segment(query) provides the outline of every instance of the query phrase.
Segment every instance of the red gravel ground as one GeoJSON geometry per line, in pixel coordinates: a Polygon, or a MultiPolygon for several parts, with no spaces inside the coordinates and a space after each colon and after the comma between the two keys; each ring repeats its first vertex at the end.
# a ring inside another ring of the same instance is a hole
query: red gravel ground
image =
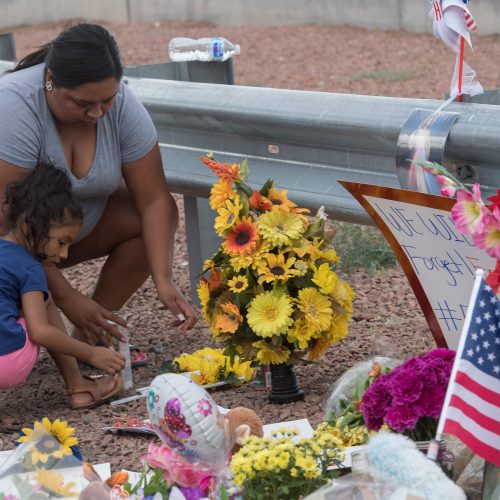
{"type": "MultiPolygon", "coordinates": [[[[235,79],[237,84],[246,85],[345,93],[440,99],[448,90],[455,56],[433,35],[351,28],[346,26],[316,25],[264,27],[216,27],[208,23],[186,22],[126,25],[106,25],[118,40],[125,62],[129,65],[166,62],[168,41],[175,36],[199,37],[219,35],[241,45],[241,54],[235,60],[235,79]]],[[[324,419],[323,400],[329,385],[343,372],[355,363],[369,356],[373,337],[382,338],[408,356],[429,351],[435,344],[407,281],[400,269],[396,268],[372,275],[362,270],[353,271],[346,277],[357,292],[354,315],[346,341],[331,348],[318,365],[301,366],[297,368],[299,383],[306,393],[305,401],[287,405],[270,405],[262,392],[258,392],[250,385],[212,392],[214,399],[222,406],[244,405],[255,409],[266,423],[308,417],[313,427],[324,419]]],[[[75,427],[84,456],[93,463],[110,461],[114,471],[120,468],[139,469],[139,456],[145,452],[152,437],[103,433],[100,428],[111,423],[114,416],[147,417],[144,400],[116,407],[105,405],[90,411],[70,411],[62,382],[49,358],[43,354],[26,385],[0,393],[0,422],[4,432],[0,434],[0,450],[11,448],[16,436],[11,433],[43,416],[66,419],[75,427]]],[[[134,370],[136,387],[147,386],[164,361],[183,352],[189,352],[209,344],[211,335],[202,319],[194,329],[183,337],[172,324],[173,319],[156,298],[153,284],[149,279],[123,309],[128,319],[133,343],[149,353],[151,365],[134,370]],[[161,348],[161,353],[152,352],[152,347],[161,348]]],[[[468,53],[468,61],[477,71],[479,80],[486,89],[500,87],[500,37],[494,36],[482,37],[474,34],[474,54],[468,53]]],[[[37,46],[52,39],[65,25],[60,23],[13,29],[19,58],[37,46]]],[[[185,295],[189,295],[185,232],[183,221],[176,240],[175,281],[185,295]]],[[[97,261],[70,269],[67,274],[72,284],[89,293],[103,261],[97,261]]],[[[182,199],[177,198],[182,212],[182,199]]]]}

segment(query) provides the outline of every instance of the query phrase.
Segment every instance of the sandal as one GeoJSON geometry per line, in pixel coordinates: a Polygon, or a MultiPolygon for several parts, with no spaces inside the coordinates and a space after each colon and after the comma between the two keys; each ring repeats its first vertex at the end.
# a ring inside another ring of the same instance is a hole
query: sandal
{"type": "MultiPolygon", "coordinates": [[[[123,383],[122,378],[118,377],[112,390],[106,394],[102,395],[99,394],[95,386],[91,385],[80,386],[76,386],[68,390],[68,395],[87,393],[92,396],[92,402],[82,405],[74,406],[76,405],[71,405],[71,409],[91,409],[96,407],[103,403],[116,394],[122,389],[123,383]]],[[[83,377],[92,380],[94,380],[88,377],[83,377]]]]}

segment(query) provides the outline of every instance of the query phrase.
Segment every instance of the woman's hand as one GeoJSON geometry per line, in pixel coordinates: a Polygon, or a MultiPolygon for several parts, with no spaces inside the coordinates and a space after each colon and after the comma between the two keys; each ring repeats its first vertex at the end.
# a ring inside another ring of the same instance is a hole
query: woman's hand
{"type": "Polygon", "coordinates": [[[115,351],[111,348],[101,347],[93,347],[91,355],[88,360],[84,360],[96,368],[101,369],[110,374],[119,373],[125,366],[125,357],[120,353],[115,351]]]}
{"type": "Polygon", "coordinates": [[[176,319],[175,326],[183,325],[179,329],[184,333],[195,325],[198,319],[194,311],[184,298],[168,279],[157,284],[157,291],[158,297],[165,307],[169,309],[176,319]]]}
{"type": "Polygon", "coordinates": [[[109,346],[106,334],[106,332],[120,341],[124,340],[118,330],[117,325],[127,327],[126,321],[99,305],[97,302],[75,290],[62,301],[58,305],[69,320],[80,332],[83,340],[93,346],[99,341],[105,346],[109,346]]]}

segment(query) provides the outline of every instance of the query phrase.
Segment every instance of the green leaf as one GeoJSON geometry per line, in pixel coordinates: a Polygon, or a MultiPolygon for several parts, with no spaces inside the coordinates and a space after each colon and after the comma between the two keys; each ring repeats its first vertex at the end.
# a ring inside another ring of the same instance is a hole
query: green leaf
{"type": "Polygon", "coordinates": [[[249,168],[248,159],[246,158],[241,162],[240,167],[240,177],[242,180],[246,180],[248,178],[249,172],[249,168]]]}
{"type": "Polygon", "coordinates": [[[274,181],[270,179],[268,179],[264,184],[259,192],[262,195],[266,197],[268,196],[269,192],[274,185],[274,181]]]}

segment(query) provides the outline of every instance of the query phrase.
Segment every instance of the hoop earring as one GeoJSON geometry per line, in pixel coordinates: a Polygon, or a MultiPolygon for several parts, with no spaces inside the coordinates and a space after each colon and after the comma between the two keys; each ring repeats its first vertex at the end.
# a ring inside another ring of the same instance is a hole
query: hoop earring
{"type": "Polygon", "coordinates": [[[45,86],[45,87],[47,91],[51,91],[53,90],[53,86],[51,82],[50,81],[46,81],[45,86]]]}

